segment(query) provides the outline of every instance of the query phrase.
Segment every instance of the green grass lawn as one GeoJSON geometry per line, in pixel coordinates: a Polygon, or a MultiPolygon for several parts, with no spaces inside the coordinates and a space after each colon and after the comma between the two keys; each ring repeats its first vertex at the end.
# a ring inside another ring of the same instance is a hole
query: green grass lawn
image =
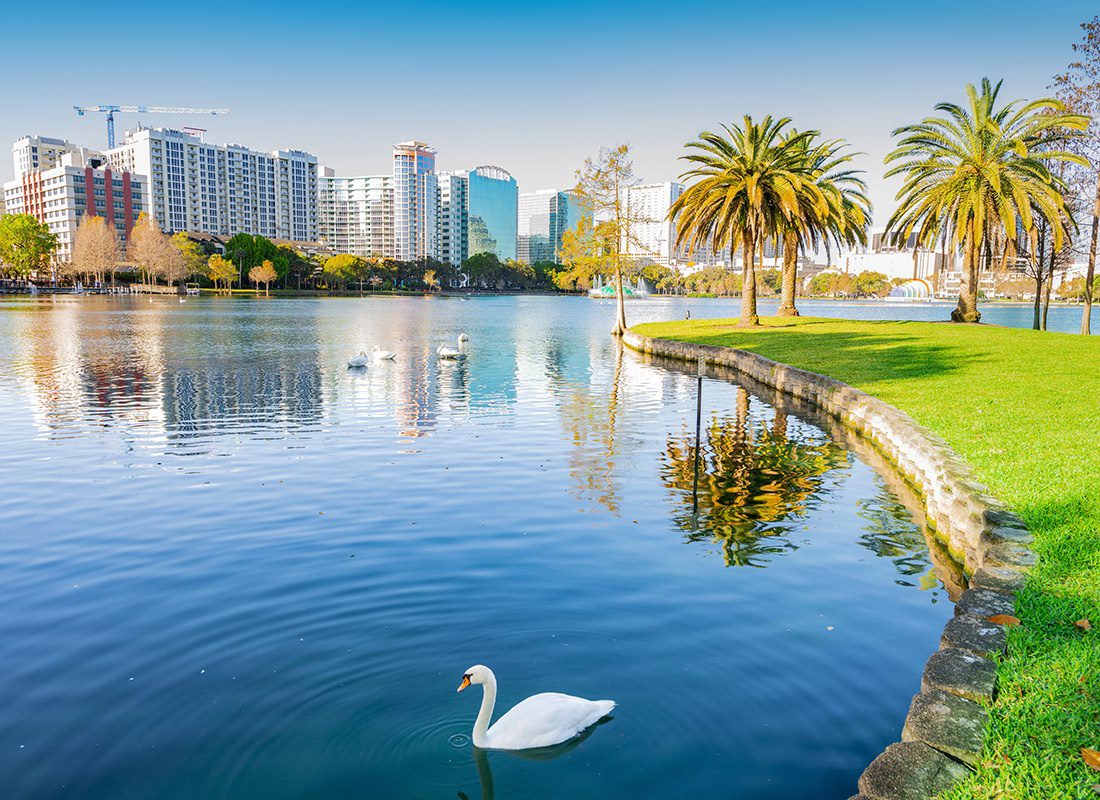
{"type": "Polygon", "coordinates": [[[750,350],[775,360],[834,377],[889,402],[944,438],[975,469],[976,475],[1025,520],[1035,536],[1040,559],[1017,603],[1022,626],[1008,629],[1009,650],[998,666],[998,694],[991,706],[991,726],[981,766],[973,776],[946,797],[1026,800],[1100,797],[1100,773],[1086,767],[1079,752],[1082,746],[1100,750],[1100,338],[996,327],[914,322],[870,322],[812,318],[769,318],[760,329],[739,330],[732,319],[642,324],[634,329],[643,335],[750,350]],[[1095,628],[1086,632],[1073,623],[1088,618],[1095,628]]]}

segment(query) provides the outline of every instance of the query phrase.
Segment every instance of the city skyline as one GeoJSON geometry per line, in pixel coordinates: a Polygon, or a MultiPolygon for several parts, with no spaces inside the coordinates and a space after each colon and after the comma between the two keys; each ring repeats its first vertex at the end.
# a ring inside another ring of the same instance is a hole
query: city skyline
{"type": "MultiPolygon", "coordinates": [[[[1052,76],[1069,62],[1079,23],[1095,10],[1086,3],[1063,3],[1039,16],[1010,13],[1023,3],[1008,3],[991,16],[982,7],[932,4],[917,17],[863,3],[823,11],[805,2],[773,11],[698,6],[690,19],[672,17],[655,3],[585,9],[567,2],[548,14],[498,4],[458,10],[435,3],[423,4],[422,58],[402,61],[399,81],[392,57],[410,45],[382,34],[398,21],[399,9],[361,9],[329,2],[311,7],[311,18],[321,26],[288,42],[290,16],[250,14],[246,43],[235,28],[203,25],[202,38],[189,41],[163,22],[171,10],[147,9],[128,20],[127,35],[156,57],[159,69],[102,72],[77,69],[77,55],[46,60],[5,92],[8,110],[0,121],[0,141],[40,132],[99,149],[106,145],[103,114],[75,115],[73,104],[104,103],[177,104],[231,108],[225,117],[119,114],[119,132],[137,125],[207,128],[210,143],[240,142],[264,151],[305,148],[341,176],[386,174],[392,144],[418,138],[441,150],[440,172],[496,163],[514,175],[522,191],[570,187],[583,158],[605,145],[629,141],[635,152],[637,172],[647,183],[674,180],[683,169],[681,147],[701,130],[736,121],[743,113],[791,115],[797,125],[847,139],[862,155],[857,166],[866,169],[878,227],[893,204],[894,183],[882,180],[882,161],[895,126],[921,118],[939,100],[961,98],[964,85],[986,76],[1005,79],[1005,96],[1032,98],[1046,93],[1052,76]],[[462,91],[454,91],[455,73],[442,68],[455,56],[435,43],[466,36],[475,42],[458,53],[462,91]],[[982,35],[960,48],[956,31],[981,19],[982,35]],[[265,57],[263,43],[274,43],[310,57],[265,57]],[[753,31],[784,30],[782,42],[753,31]]],[[[0,44],[14,64],[33,56],[42,43],[25,32],[40,24],[28,8],[11,9],[0,44]]],[[[61,25],[47,31],[58,52],[80,53],[85,32],[61,25]]],[[[2,165],[0,180],[13,178],[11,165],[2,165]]]]}

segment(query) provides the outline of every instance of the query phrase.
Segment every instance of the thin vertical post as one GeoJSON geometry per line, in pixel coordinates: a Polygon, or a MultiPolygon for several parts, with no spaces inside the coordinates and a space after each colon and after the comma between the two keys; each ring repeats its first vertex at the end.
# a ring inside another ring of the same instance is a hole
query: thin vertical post
{"type": "Polygon", "coordinates": [[[703,381],[706,365],[705,356],[699,356],[697,364],[697,407],[693,488],[693,515],[698,513],[698,485],[700,461],[701,417],[701,397],[703,381]]]}

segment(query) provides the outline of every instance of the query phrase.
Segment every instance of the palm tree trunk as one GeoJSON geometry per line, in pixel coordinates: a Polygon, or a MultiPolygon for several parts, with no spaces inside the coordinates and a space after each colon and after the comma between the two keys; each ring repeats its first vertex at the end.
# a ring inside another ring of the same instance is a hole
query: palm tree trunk
{"type": "Polygon", "coordinates": [[[744,259],[742,281],[742,295],[741,314],[739,325],[743,327],[755,327],[759,322],[756,300],[756,284],[754,263],[756,244],[754,234],[750,233],[744,237],[743,252],[744,259]]]}
{"type": "Polygon", "coordinates": [[[1098,231],[1100,231],[1100,173],[1098,173],[1096,193],[1093,212],[1091,240],[1084,286],[1084,307],[1082,316],[1081,333],[1088,336],[1091,332],[1090,327],[1091,308],[1093,296],[1093,284],[1095,277],[1095,270],[1098,241],[1098,231]]]}
{"type": "Polygon", "coordinates": [[[981,316],[977,309],[978,277],[980,264],[978,246],[974,241],[972,226],[967,235],[964,252],[963,279],[957,306],[951,315],[952,322],[975,323],[979,321],[981,316]]]}
{"type": "Polygon", "coordinates": [[[798,242],[797,235],[789,231],[785,236],[783,246],[783,266],[781,298],[781,303],[777,312],[779,316],[798,316],[799,312],[795,306],[795,300],[797,284],[797,254],[798,242]]]}
{"type": "Polygon", "coordinates": [[[1050,266],[1047,274],[1044,295],[1041,325],[1041,330],[1046,331],[1051,294],[1056,263],[1056,255],[1052,250],[1050,261],[1050,266]]]}
{"type": "Polygon", "coordinates": [[[1042,270],[1041,262],[1038,268],[1038,272],[1034,282],[1036,282],[1033,312],[1033,321],[1032,330],[1040,330],[1040,319],[1041,299],[1043,283],[1042,270]]]}

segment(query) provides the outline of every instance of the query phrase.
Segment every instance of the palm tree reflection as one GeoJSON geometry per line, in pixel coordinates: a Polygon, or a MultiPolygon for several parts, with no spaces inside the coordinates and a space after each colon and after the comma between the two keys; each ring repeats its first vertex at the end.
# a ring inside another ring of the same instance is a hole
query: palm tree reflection
{"type": "Polygon", "coordinates": [[[674,519],[689,541],[719,543],[727,566],[763,566],[767,556],[798,549],[789,536],[793,527],[781,523],[806,511],[809,499],[821,485],[826,472],[849,465],[846,449],[827,439],[816,441],[790,439],[787,434],[787,415],[777,409],[770,426],[750,419],[748,392],[737,386],[736,416],[714,417],[705,425],[701,438],[698,513],[692,514],[692,492],[695,456],[694,434],[686,432],[668,437],[662,478],[677,502],[674,519]]]}

